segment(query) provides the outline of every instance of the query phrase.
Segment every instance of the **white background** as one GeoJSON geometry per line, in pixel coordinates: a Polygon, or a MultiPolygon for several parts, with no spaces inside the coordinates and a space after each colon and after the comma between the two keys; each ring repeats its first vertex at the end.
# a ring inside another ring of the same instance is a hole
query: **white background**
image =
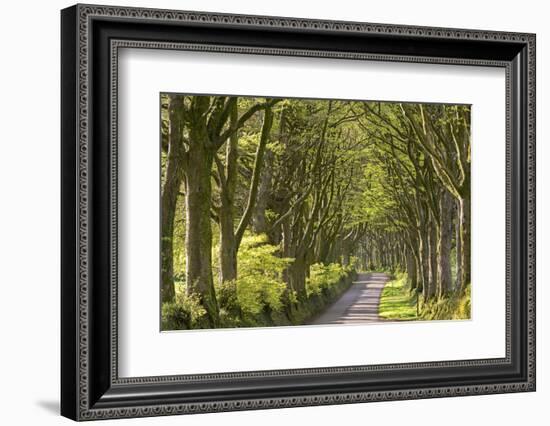
{"type": "MultiPolygon", "coordinates": [[[[2,203],[0,217],[0,322],[2,334],[0,357],[0,394],[2,423],[10,425],[29,424],[69,424],[68,420],[58,417],[59,371],[59,26],[59,9],[69,5],[69,1],[10,2],[3,5],[1,26],[2,60],[0,84],[0,187],[2,203]]],[[[538,389],[536,393],[306,408],[150,419],[118,420],[119,424],[137,424],[240,425],[270,425],[314,423],[320,425],[351,423],[430,425],[471,425],[490,417],[492,425],[547,424],[550,395],[550,376],[548,343],[550,339],[550,293],[546,285],[550,276],[544,264],[550,256],[550,228],[546,218],[550,217],[550,200],[547,188],[550,184],[550,151],[546,142],[550,129],[544,118],[550,115],[550,99],[547,80],[550,73],[550,29],[547,24],[548,12],[540,0],[482,2],[469,0],[445,4],[439,1],[414,1],[360,2],[353,0],[298,2],[294,0],[263,2],[248,0],[130,1],[106,1],[102,3],[142,6],[378,22],[534,32],[538,34],[537,44],[538,168],[538,308],[538,389]]],[[[117,424],[113,420],[101,424],[117,424]]]]}
{"type": "Polygon", "coordinates": [[[216,53],[123,49],[119,55],[119,265],[119,375],[126,377],[279,369],[464,359],[498,358],[505,356],[505,74],[503,68],[473,67],[421,64],[379,63],[311,58],[231,55],[216,53]],[[159,333],[159,230],[159,125],[158,121],[159,93],[168,91],[186,93],[214,93],[355,99],[463,103],[472,105],[472,320],[461,321],[372,324],[349,326],[314,326],[218,330],[214,332],[202,330],[159,333]],[[217,348],[233,348],[220,357],[217,348]]]}

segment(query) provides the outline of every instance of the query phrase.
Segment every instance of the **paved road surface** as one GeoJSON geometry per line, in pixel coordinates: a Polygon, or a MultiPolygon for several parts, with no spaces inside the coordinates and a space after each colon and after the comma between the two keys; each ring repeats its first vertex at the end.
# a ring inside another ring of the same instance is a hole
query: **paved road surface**
{"type": "Polygon", "coordinates": [[[310,323],[315,325],[326,324],[357,324],[367,322],[373,322],[382,321],[378,315],[378,310],[381,294],[385,284],[389,279],[388,275],[381,273],[359,273],[357,279],[345,293],[321,315],[310,323]]]}

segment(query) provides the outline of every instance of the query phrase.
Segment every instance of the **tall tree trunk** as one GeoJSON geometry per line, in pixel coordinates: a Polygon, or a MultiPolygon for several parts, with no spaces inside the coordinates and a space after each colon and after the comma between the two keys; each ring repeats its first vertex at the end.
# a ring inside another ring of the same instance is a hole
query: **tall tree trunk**
{"type": "Polygon", "coordinates": [[[258,188],[258,192],[252,220],[252,228],[255,233],[260,234],[269,232],[266,219],[266,211],[270,194],[272,173],[271,168],[271,164],[273,156],[272,152],[268,149],[266,149],[264,157],[264,164],[258,188]]]}
{"type": "MultiPolygon", "coordinates": [[[[221,186],[219,219],[220,233],[219,255],[220,261],[220,282],[234,281],[237,277],[237,248],[234,227],[234,218],[235,210],[234,203],[237,180],[238,142],[238,133],[235,131],[230,137],[226,149],[226,160],[225,171],[219,169],[220,180],[226,179],[221,186]]],[[[237,104],[235,103],[230,112],[230,126],[236,126],[238,118],[238,113],[237,104]]]]}
{"type": "Polygon", "coordinates": [[[422,280],[423,284],[422,286],[424,301],[427,301],[430,295],[431,289],[430,259],[429,235],[424,235],[422,238],[421,248],[420,255],[422,271],[422,280]]]}
{"type": "Polygon", "coordinates": [[[330,255],[331,249],[332,244],[328,240],[326,237],[326,233],[322,230],[321,230],[315,244],[316,248],[316,259],[317,259],[324,264],[328,264],[330,260],[330,255]]]}
{"type": "Polygon", "coordinates": [[[306,253],[297,253],[296,256],[289,269],[290,286],[292,290],[296,292],[297,300],[305,300],[307,296],[305,284],[306,280],[308,266],[306,260],[306,253]]]}
{"type": "Polygon", "coordinates": [[[383,269],[387,269],[388,265],[388,251],[387,251],[385,238],[386,237],[383,236],[379,237],[379,250],[381,254],[381,261],[382,267],[383,269]]]}
{"type": "MultiPolygon", "coordinates": [[[[273,121],[272,109],[269,107],[264,110],[264,119],[260,139],[256,153],[252,178],[250,185],[247,205],[236,231],[234,229],[234,202],[237,176],[238,136],[236,132],[231,135],[226,154],[226,173],[220,172],[220,179],[224,179],[224,174],[226,183],[222,184],[220,214],[220,277],[222,282],[233,280],[237,278],[237,253],[245,231],[254,213],[258,188],[260,181],[265,149],[268,141],[273,121]]],[[[238,119],[238,113],[236,103],[231,112],[231,125],[236,126],[238,119]]]]}
{"type": "Polygon", "coordinates": [[[179,96],[171,97],[169,108],[170,123],[168,151],[166,161],[166,174],[161,196],[161,278],[162,284],[161,289],[162,303],[174,301],[175,295],[174,280],[173,247],[174,225],[175,213],[178,195],[183,179],[183,147],[182,140],[183,130],[182,109],[183,97],[179,96]]]}
{"type": "Polygon", "coordinates": [[[437,269],[436,260],[437,259],[436,252],[436,243],[437,239],[436,234],[436,227],[426,219],[423,229],[422,236],[422,250],[420,254],[423,272],[423,298],[425,303],[435,295],[436,285],[436,267],[437,269]]]}
{"type": "Polygon", "coordinates": [[[186,194],[187,214],[186,243],[187,269],[186,273],[187,291],[199,295],[201,302],[206,309],[210,325],[214,327],[219,323],[219,312],[215,292],[212,273],[212,234],[210,214],[211,202],[211,172],[214,154],[207,148],[203,142],[207,137],[205,129],[196,125],[191,136],[196,142],[191,141],[188,153],[189,160],[186,172],[186,194]]]}
{"type": "Polygon", "coordinates": [[[461,258],[461,285],[460,290],[463,290],[466,285],[470,283],[471,279],[471,254],[470,213],[470,200],[468,196],[461,199],[459,205],[460,238],[461,258]]]}
{"type": "Polygon", "coordinates": [[[429,289],[429,247],[428,237],[429,229],[426,216],[427,216],[425,209],[419,206],[419,217],[417,223],[418,252],[419,274],[420,284],[424,301],[427,301],[427,292],[429,289]]]}
{"type": "Polygon", "coordinates": [[[438,297],[443,297],[449,293],[452,289],[451,262],[451,253],[453,226],[452,220],[453,216],[453,200],[448,191],[444,190],[442,193],[440,200],[440,229],[438,243],[438,297]]]}
{"type": "Polygon", "coordinates": [[[422,258],[419,253],[415,256],[416,268],[416,279],[417,277],[416,285],[417,291],[423,292],[424,285],[423,282],[424,282],[423,277],[423,265],[422,258]]]}
{"type": "Polygon", "coordinates": [[[220,282],[225,282],[235,280],[237,277],[237,250],[234,229],[234,211],[232,201],[226,200],[222,193],[219,219],[220,233],[219,255],[220,261],[220,282]]]}
{"type": "Polygon", "coordinates": [[[415,259],[410,249],[406,250],[406,267],[410,285],[411,290],[415,289],[417,286],[417,267],[415,259]]]}
{"type": "Polygon", "coordinates": [[[455,290],[459,290],[462,286],[462,252],[461,243],[462,239],[460,235],[461,235],[460,215],[460,203],[456,199],[454,212],[455,216],[455,245],[456,267],[456,275],[455,290]]]}
{"type": "Polygon", "coordinates": [[[251,221],[254,210],[257,197],[259,183],[261,178],[264,159],[264,155],[273,123],[273,112],[271,106],[264,109],[264,116],[260,138],[256,152],[249,192],[247,203],[239,224],[235,233],[236,245],[237,250],[240,245],[246,229],[251,221]]]}
{"type": "Polygon", "coordinates": [[[342,254],[342,262],[343,266],[349,266],[351,256],[349,251],[345,248],[342,250],[344,250],[342,254]]]}
{"type": "Polygon", "coordinates": [[[438,253],[437,250],[437,243],[439,231],[439,225],[434,224],[429,227],[429,256],[428,260],[429,264],[429,286],[427,294],[427,298],[429,299],[435,296],[438,281],[437,266],[438,253]]]}

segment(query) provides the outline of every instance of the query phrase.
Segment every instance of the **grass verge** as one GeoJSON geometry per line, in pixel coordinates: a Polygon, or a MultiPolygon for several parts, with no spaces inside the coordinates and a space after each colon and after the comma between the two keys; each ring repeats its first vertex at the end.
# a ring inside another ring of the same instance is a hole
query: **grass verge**
{"type": "Polygon", "coordinates": [[[439,299],[435,298],[424,303],[420,300],[419,313],[417,317],[416,292],[411,292],[407,282],[408,278],[406,273],[397,273],[394,279],[388,282],[385,286],[380,300],[379,311],[379,316],[387,320],[458,320],[471,318],[471,289],[469,284],[463,292],[454,293],[445,298],[439,299]]]}
{"type": "Polygon", "coordinates": [[[395,278],[387,283],[384,288],[381,296],[379,308],[379,316],[388,320],[414,320],[418,319],[416,305],[416,294],[410,291],[407,282],[407,273],[397,273],[395,278]]]}

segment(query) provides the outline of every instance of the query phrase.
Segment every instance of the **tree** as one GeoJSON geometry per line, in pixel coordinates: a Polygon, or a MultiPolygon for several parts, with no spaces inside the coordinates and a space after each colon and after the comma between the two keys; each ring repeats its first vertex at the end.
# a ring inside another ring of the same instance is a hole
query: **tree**
{"type": "MultiPolygon", "coordinates": [[[[220,193],[220,206],[218,210],[218,220],[220,227],[220,278],[222,282],[235,280],[237,276],[237,253],[245,231],[251,220],[256,200],[266,146],[268,141],[273,123],[273,116],[272,107],[278,101],[267,100],[265,105],[263,123],[256,152],[247,201],[243,214],[236,229],[234,227],[235,205],[235,197],[238,169],[238,132],[232,132],[226,149],[225,166],[219,158],[215,155],[220,193]]],[[[238,119],[237,102],[231,109],[231,126],[236,126],[238,119]]]]}
{"type": "Polygon", "coordinates": [[[460,257],[458,279],[460,289],[470,282],[470,161],[470,134],[469,130],[470,118],[470,108],[466,106],[429,105],[425,107],[421,104],[402,104],[401,109],[415,135],[415,140],[432,162],[433,168],[440,182],[457,201],[459,209],[459,219],[460,257]]]}
{"type": "Polygon", "coordinates": [[[210,324],[215,327],[219,320],[219,310],[216,298],[212,272],[212,232],[211,223],[212,189],[211,178],[213,163],[217,152],[223,145],[252,115],[266,106],[263,102],[254,104],[232,123],[228,125],[229,117],[237,102],[235,97],[192,96],[184,103],[183,112],[189,134],[185,141],[186,149],[183,160],[186,188],[186,278],[187,292],[197,294],[207,311],[210,324]]]}
{"type": "Polygon", "coordinates": [[[167,106],[169,117],[169,123],[168,146],[167,150],[164,183],[162,188],[161,201],[161,275],[162,286],[161,290],[163,302],[169,302],[173,301],[175,296],[174,281],[173,248],[174,220],[178,193],[182,184],[183,174],[182,161],[184,156],[183,139],[183,127],[182,106],[183,98],[179,96],[169,96],[167,100],[167,106]]]}

